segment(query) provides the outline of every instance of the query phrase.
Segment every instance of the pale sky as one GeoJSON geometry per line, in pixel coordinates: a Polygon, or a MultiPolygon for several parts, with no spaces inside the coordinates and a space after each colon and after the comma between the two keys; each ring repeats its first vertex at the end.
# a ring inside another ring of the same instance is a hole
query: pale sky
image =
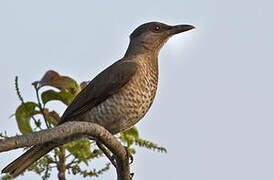
{"type": "MultiPolygon", "coordinates": [[[[129,34],[140,24],[151,21],[160,21],[171,25],[180,24],[192,24],[198,28],[171,38],[161,51],[159,56],[160,74],[158,91],[153,105],[148,114],[137,125],[141,137],[158,143],[168,149],[167,155],[138,148],[131,170],[135,173],[134,180],[152,179],[173,180],[181,179],[194,180],[274,180],[274,70],[273,48],[274,44],[273,2],[269,0],[255,1],[256,0],[205,1],[199,0],[181,1],[90,1],[86,0],[76,1],[67,0],[57,1],[1,0],[0,5],[0,64],[1,90],[0,97],[1,131],[6,130],[10,136],[19,132],[14,118],[8,119],[19,104],[14,88],[14,78],[18,74],[20,89],[25,99],[34,99],[34,92],[30,83],[38,79],[48,70],[52,69],[64,75],[69,75],[79,82],[92,79],[95,75],[124,55],[129,41],[129,34]]],[[[22,149],[0,154],[0,170],[22,153],[22,149]]],[[[116,179],[116,173],[113,167],[112,170],[97,179],[116,179]]],[[[19,176],[17,180],[38,179],[34,173],[26,173],[25,176],[19,176]]],[[[82,179],[69,174],[68,179],[82,179]]],[[[66,107],[59,104],[60,113],[66,107]]],[[[56,179],[56,173],[52,174],[51,180],[56,179]]]]}

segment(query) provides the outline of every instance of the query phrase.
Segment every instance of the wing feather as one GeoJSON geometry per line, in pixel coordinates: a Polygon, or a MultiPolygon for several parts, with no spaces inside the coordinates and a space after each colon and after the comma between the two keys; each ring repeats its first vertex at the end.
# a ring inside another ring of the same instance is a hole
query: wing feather
{"type": "Polygon", "coordinates": [[[67,108],[58,124],[61,124],[76,116],[86,112],[101,103],[105,100],[110,96],[118,92],[120,88],[122,88],[132,77],[136,73],[137,67],[137,63],[130,61],[126,61],[120,60],[110,66],[95,77],[80,93],[76,96],[72,102],[67,108]]]}

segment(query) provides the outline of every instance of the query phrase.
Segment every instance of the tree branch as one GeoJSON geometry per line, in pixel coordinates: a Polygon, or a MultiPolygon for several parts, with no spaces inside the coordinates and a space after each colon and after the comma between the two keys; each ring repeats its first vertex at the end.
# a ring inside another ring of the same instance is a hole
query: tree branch
{"type": "Polygon", "coordinates": [[[14,149],[25,147],[34,146],[32,145],[40,144],[51,141],[60,145],[82,138],[90,136],[95,138],[99,140],[115,155],[117,165],[116,169],[117,173],[117,180],[131,180],[130,173],[129,164],[127,152],[120,142],[111,134],[107,130],[101,126],[97,124],[86,122],[73,122],[68,122],[50,129],[44,130],[30,134],[21,135],[12,137],[5,139],[0,140],[0,152],[8,151],[14,149]]]}

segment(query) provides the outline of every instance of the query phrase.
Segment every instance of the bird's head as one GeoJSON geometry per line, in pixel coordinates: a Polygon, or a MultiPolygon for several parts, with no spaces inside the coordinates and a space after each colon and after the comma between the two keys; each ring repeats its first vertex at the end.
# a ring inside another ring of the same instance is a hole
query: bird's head
{"type": "Polygon", "coordinates": [[[134,30],[130,36],[130,44],[137,50],[148,51],[158,52],[168,39],[172,36],[176,34],[190,30],[196,27],[189,25],[178,25],[172,26],[157,22],[150,22],[142,25],[141,25],[134,30]]]}

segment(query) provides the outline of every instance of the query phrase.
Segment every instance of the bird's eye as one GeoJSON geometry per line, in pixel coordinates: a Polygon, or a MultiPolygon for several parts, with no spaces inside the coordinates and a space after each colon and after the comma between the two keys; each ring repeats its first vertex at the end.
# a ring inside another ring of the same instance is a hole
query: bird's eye
{"type": "Polygon", "coordinates": [[[161,28],[159,27],[161,26],[156,25],[154,26],[153,27],[153,31],[158,32],[159,32],[161,28]]]}

